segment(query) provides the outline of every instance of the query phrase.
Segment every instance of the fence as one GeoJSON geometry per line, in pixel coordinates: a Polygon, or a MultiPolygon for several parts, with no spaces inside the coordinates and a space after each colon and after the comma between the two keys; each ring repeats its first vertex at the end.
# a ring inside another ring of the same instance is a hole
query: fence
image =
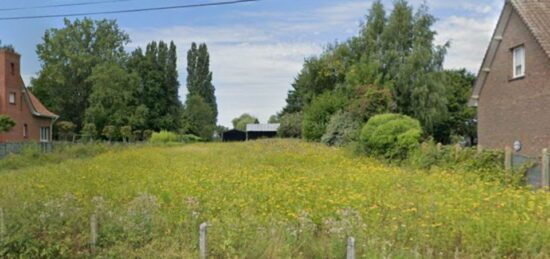
{"type": "Polygon", "coordinates": [[[51,152],[53,149],[53,143],[50,142],[46,143],[34,143],[28,142],[30,143],[0,143],[0,159],[3,158],[9,154],[15,153],[19,153],[26,149],[33,149],[38,150],[38,151],[43,153],[47,152],[51,152]]]}

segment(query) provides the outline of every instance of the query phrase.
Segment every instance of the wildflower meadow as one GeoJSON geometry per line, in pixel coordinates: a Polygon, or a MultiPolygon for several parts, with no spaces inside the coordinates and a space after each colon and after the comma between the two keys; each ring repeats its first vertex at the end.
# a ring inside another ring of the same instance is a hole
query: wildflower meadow
{"type": "Polygon", "coordinates": [[[48,163],[0,172],[0,207],[3,213],[0,229],[0,257],[69,258],[95,256],[99,258],[198,258],[199,224],[208,223],[207,253],[210,258],[346,258],[346,238],[353,236],[356,240],[357,258],[518,258],[550,258],[550,194],[544,190],[536,191],[521,187],[507,186],[500,182],[483,179],[475,174],[440,170],[418,171],[388,165],[373,159],[355,156],[344,150],[296,140],[265,140],[245,143],[200,143],[177,146],[143,146],[112,150],[88,158],[72,159],[59,163],[48,163]],[[90,217],[94,213],[98,222],[95,252],[90,249],[90,217]]]}

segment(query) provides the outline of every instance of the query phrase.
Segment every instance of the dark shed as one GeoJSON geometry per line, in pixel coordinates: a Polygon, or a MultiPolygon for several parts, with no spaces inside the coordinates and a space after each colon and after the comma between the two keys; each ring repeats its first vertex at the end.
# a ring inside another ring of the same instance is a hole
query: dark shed
{"type": "Polygon", "coordinates": [[[248,124],[247,126],[246,137],[247,140],[254,140],[264,138],[273,138],[277,136],[277,132],[280,125],[281,124],[248,124]]]}
{"type": "Polygon", "coordinates": [[[222,139],[224,142],[241,141],[245,141],[246,139],[246,133],[242,131],[236,129],[232,129],[222,133],[222,139]]]}

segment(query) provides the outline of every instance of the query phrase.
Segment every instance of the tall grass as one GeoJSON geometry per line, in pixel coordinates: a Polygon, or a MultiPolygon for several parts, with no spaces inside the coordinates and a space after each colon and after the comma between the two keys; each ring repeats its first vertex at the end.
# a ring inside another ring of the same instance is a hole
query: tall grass
{"type": "Polygon", "coordinates": [[[444,169],[425,171],[410,170],[386,165],[374,160],[349,156],[343,151],[316,144],[285,140],[267,140],[247,143],[203,143],[174,147],[151,146],[114,151],[110,150],[95,157],[10,171],[0,175],[0,206],[6,211],[7,239],[0,241],[0,257],[45,257],[68,258],[89,256],[89,214],[96,213],[99,221],[98,257],[134,258],[139,257],[197,257],[199,223],[208,222],[208,251],[211,258],[344,258],[347,236],[356,237],[358,258],[458,257],[463,258],[546,258],[550,256],[550,193],[541,191],[535,192],[522,188],[509,188],[497,181],[482,178],[475,174],[461,174],[444,169]]]}

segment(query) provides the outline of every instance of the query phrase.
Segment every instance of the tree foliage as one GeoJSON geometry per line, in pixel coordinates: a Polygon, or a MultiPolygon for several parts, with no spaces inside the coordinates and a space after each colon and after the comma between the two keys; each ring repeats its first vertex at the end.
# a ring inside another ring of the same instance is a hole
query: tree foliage
{"type": "Polygon", "coordinates": [[[0,133],[2,133],[9,132],[16,124],[16,122],[12,119],[6,115],[0,115],[0,133]]]}
{"type": "Polygon", "coordinates": [[[278,129],[278,134],[280,137],[287,138],[300,138],[302,135],[302,118],[303,116],[301,112],[296,112],[298,113],[288,113],[281,116],[280,121],[280,126],[278,129]]]}
{"type": "Polygon", "coordinates": [[[309,106],[305,110],[302,125],[302,135],[305,139],[310,140],[319,141],[325,132],[326,128],[331,116],[344,108],[348,100],[344,94],[338,93],[328,92],[315,98],[309,106]]]}
{"type": "Polygon", "coordinates": [[[184,111],[183,120],[185,124],[185,132],[191,134],[198,136],[203,139],[208,140],[212,139],[215,126],[212,122],[213,111],[211,107],[208,103],[203,100],[203,98],[197,95],[192,95],[187,98],[184,111]]]}
{"type": "Polygon", "coordinates": [[[379,156],[389,159],[403,159],[407,157],[410,151],[414,150],[419,144],[422,134],[422,129],[419,121],[408,116],[399,114],[393,114],[384,114],[373,116],[361,130],[360,139],[366,152],[372,155],[379,156]]]}
{"type": "Polygon", "coordinates": [[[53,112],[60,115],[62,119],[74,122],[77,125],[82,125],[88,105],[88,99],[92,91],[92,83],[89,79],[95,67],[102,64],[111,62],[118,63],[123,62],[126,56],[124,45],[130,41],[128,35],[120,29],[114,20],[101,20],[95,21],[87,18],[72,21],[64,19],[64,28],[47,30],[43,37],[43,42],[37,46],[37,53],[41,63],[41,69],[36,78],[32,79],[33,93],[53,112]]]}
{"type": "Polygon", "coordinates": [[[187,74],[188,72],[187,82],[188,96],[196,95],[201,97],[210,107],[213,112],[212,123],[216,125],[218,112],[215,94],[215,89],[212,83],[212,73],[210,70],[210,57],[208,51],[207,45],[203,43],[197,46],[197,44],[193,42],[187,56],[187,74]]]}
{"type": "Polygon", "coordinates": [[[355,119],[353,115],[349,112],[339,111],[331,117],[325,131],[320,141],[330,146],[344,146],[358,139],[358,134],[361,127],[361,123],[355,119]]]}
{"type": "Polygon", "coordinates": [[[249,124],[258,124],[259,122],[259,120],[255,117],[247,113],[245,113],[240,116],[236,118],[233,119],[232,122],[234,129],[240,130],[242,131],[246,131],[246,126],[249,124]]]}

